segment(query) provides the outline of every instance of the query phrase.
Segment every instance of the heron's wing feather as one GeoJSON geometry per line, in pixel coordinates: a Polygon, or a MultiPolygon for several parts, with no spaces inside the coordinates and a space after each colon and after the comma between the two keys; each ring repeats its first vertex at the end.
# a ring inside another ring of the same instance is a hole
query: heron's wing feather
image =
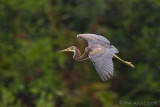
{"type": "Polygon", "coordinates": [[[79,38],[81,38],[87,41],[88,43],[88,45],[94,45],[92,44],[96,45],[95,44],[107,45],[111,44],[109,43],[111,42],[104,37],[100,35],[92,34],[80,34],[76,36],[79,38]]]}
{"type": "Polygon", "coordinates": [[[113,68],[114,70],[113,65],[112,58],[115,52],[115,50],[111,48],[101,49],[102,48],[97,48],[95,49],[91,52],[89,53],[89,57],[93,63],[96,70],[100,77],[103,81],[107,81],[112,75],[113,77],[113,68]],[[100,54],[97,54],[98,53],[100,54]]]}

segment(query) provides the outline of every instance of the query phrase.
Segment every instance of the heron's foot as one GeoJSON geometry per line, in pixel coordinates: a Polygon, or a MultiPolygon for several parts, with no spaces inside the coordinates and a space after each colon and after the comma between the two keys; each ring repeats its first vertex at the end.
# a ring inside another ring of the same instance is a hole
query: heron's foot
{"type": "Polygon", "coordinates": [[[125,61],[125,63],[129,66],[133,68],[135,67],[132,63],[132,62],[125,61]]]}

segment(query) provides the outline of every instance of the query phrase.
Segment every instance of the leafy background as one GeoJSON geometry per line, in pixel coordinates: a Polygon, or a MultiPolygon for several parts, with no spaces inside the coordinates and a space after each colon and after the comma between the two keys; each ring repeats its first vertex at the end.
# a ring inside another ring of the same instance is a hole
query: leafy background
{"type": "Polygon", "coordinates": [[[160,48],[160,1],[156,0],[85,0],[38,0],[0,0],[0,83],[0,106],[3,107],[79,107],[134,107],[140,105],[156,106],[160,107],[160,56],[159,52],[160,48]],[[113,58],[115,71],[114,75],[108,82],[102,82],[95,70],[90,60],[88,60],[81,62],[76,62],[72,57],[72,53],[57,53],[55,52],[73,45],[77,46],[82,52],[87,45],[85,41],[81,40],[77,40],[76,35],[80,33],[93,33],[102,35],[109,39],[113,45],[119,49],[118,56],[125,60],[132,61],[136,67],[133,69],[113,58]]]}

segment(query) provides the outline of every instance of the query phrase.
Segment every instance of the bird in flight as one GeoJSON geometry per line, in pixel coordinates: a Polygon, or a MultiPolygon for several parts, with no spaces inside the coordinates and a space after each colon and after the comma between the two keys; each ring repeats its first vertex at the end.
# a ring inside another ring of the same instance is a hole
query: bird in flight
{"type": "Polygon", "coordinates": [[[121,61],[127,65],[133,68],[135,67],[131,62],[125,61],[118,57],[118,56],[115,54],[119,52],[117,48],[116,48],[112,45],[110,45],[110,41],[108,40],[104,37],[100,35],[92,34],[81,34],[77,35],[77,38],[86,40],[88,43],[88,47],[86,47],[84,52],[81,56],[81,53],[79,49],[75,46],[70,46],[70,47],[60,51],[57,52],[61,52],[68,51],[74,52],[73,58],[78,61],[82,61],[87,59],[90,58],[93,63],[94,66],[98,74],[103,81],[107,81],[111,76],[113,76],[114,69],[113,64],[112,58],[114,57],[121,61]]]}

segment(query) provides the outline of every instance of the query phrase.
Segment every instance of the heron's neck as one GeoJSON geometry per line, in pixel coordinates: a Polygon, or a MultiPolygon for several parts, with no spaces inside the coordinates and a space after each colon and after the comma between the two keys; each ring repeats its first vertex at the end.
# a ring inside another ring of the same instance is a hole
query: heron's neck
{"type": "Polygon", "coordinates": [[[75,50],[73,58],[76,60],[80,61],[84,60],[88,58],[89,50],[86,48],[82,56],[80,50],[76,47],[75,46],[75,50]]]}

